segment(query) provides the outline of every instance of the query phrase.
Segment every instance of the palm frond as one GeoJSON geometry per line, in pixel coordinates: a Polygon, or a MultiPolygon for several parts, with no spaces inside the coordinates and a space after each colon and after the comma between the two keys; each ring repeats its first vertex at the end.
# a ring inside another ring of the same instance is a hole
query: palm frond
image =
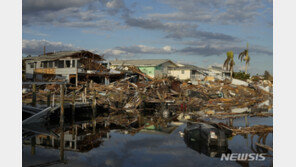
{"type": "Polygon", "coordinates": [[[250,57],[248,55],[245,60],[247,65],[248,63],[249,65],[250,59],[250,57]]]}
{"type": "Polygon", "coordinates": [[[241,52],[238,57],[239,60],[241,60],[242,56],[243,58],[244,52],[241,52]]]}

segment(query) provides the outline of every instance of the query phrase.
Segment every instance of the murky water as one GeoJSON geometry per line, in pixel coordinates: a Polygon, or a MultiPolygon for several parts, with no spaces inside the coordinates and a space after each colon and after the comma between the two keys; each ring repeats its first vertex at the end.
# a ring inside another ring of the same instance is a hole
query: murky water
{"type": "MultiPolygon", "coordinates": [[[[65,156],[66,164],[56,163],[52,166],[121,166],[125,167],[136,166],[152,166],[156,167],[169,166],[255,166],[272,166],[272,152],[260,149],[255,144],[259,136],[255,135],[251,139],[251,135],[237,135],[228,139],[228,148],[233,153],[257,153],[265,152],[271,156],[262,161],[237,162],[229,161],[221,161],[220,158],[215,156],[219,150],[212,150],[205,147],[201,149],[197,142],[193,145],[186,144],[180,134],[188,124],[179,122],[170,122],[165,126],[148,126],[140,131],[132,133],[133,132],[125,130],[121,127],[104,128],[106,126],[97,127],[96,135],[92,134],[91,128],[84,131],[82,129],[74,138],[70,129],[66,130],[65,135],[65,156]],[[87,141],[85,136],[89,136],[87,141]]],[[[45,164],[59,160],[60,156],[60,151],[57,145],[58,141],[55,140],[47,134],[38,136],[36,140],[35,152],[32,156],[32,146],[27,142],[31,139],[24,141],[22,153],[23,157],[23,166],[27,166],[45,164]]],[[[273,125],[272,117],[248,117],[249,126],[260,124],[265,125],[273,125]]],[[[245,117],[233,120],[233,126],[245,126],[245,117]]],[[[270,132],[266,138],[266,145],[273,147],[273,134],[270,132]]],[[[210,120],[218,122],[226,122],[229,120],[210,120]]]]}

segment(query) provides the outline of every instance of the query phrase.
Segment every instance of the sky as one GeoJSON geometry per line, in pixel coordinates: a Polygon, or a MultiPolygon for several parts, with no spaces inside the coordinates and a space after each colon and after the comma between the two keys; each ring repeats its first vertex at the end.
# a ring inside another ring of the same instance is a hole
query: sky
{"type": "Polygon", "coordinates": [[[238,59],[238,54],[244,50],[249,45],[250,64],[248,70],[252,75],[261,74],[266,70],[273,73],[273,4],[272,0],[152,0],[57,0],[22,0],[22,11],[22,56],[43,54],[43,47],[46,46],[46,52],[77,50],[89,50],[104,56],[106,60],[123,59],[170,59],[178,63],[192,64],[201,67],[207,67],[211,65],[221,66],[226,58],[226,52],[232,50],[235,58],[235,71],[244,70],[244,63],[238,59]]]}

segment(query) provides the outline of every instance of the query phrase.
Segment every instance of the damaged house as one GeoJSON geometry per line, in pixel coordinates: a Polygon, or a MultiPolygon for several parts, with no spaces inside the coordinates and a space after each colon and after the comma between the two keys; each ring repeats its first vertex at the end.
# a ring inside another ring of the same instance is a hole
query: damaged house
{"type": "Polygon", "coordinates": [[[52,53],[45,53],[45,54],[33,57],[27,57],[23,58],[23,64],[25,64],[25,76],[26,80],[39,81],[61,80],[65,81],[69,83],[77,83],[86,79],[91,79],[98,83],[110,83],[110,77],[121,77],[122,74],[119,72],[113,72],[108,69],[109,64],[104,61],[103,57],[97,54],[83,50],[79,51],[64,51],[52,53]]]}
{"type": "Polygon", "coordinates": [[[185,64],[178,64],[178,66],[176,67],[172,67],[168,69],[168,72],[169,76],[172,76],[181,80],[189,80],[193,81],[198,80],[202,80],[207,74],[206,75],[207,70],[193,65],[185,64]]]}
{"type": "Polygon", "coordinates": [[[221,67],[217,66],[211,66],[209,67],[207,72],[209,76],[212,76],[218,78],[222,80],[226,78],[226,77],[230,77],[230,71],[225,70],[221,67]]]}
{"type": "Polygon", "coordinates": [[[112,69],[116,69],[120,68],[122,69],[126,68],[126,70],[128,66],[134,66],[138,68],[144,73],[153,78],[160,78],[168,75],[168,69],[172,67],[177,67],[177,65],[173,62],[171,60],[165,59],[145,59],[141,60],[116,60],[110,61],[110,68],[112,69]]]}

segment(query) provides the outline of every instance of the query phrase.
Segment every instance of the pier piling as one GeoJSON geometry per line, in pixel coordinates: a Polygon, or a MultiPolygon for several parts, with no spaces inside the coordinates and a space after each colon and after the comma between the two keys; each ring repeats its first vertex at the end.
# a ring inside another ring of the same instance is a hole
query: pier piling
{"type": "Polygon", "coordinates": [[[60,106],[61,104],[60,111],[60,132],[61,130],[60,137],[60,160],[63,161],[64,161],[64,84],[61,84],[60,87],[60,106]]]}
{"type": "Polygon", "coordinates": [[[32,95],[32,106],[36,106],[36,84],[33,84],[32,87],[33,94],[32,95]]]}
{"type": "Polygon", "coordinates": [[[94,89],[93,93],[93,97],[92,102],[94,103],[92,103],[93,117],[93,132],[95,135],[96,127],[96,114],[97,110],[96,105],[96,92],[94,89]]]}
{"type": "Polygon", "coordinates": [[[47,93],[47,107],[51,106],[50,105],[51,92],[49,90],[47,93]]]}
{"type": "Polygon", "coordinates": [[[74,90],[72,93],[72,115],[71,113],[72,117],[72,138],[74,141],[74,135],[75,137],[74,133],[75,127],[74,129],[75,115],[75,102],[76,94],[74,90]]]}

